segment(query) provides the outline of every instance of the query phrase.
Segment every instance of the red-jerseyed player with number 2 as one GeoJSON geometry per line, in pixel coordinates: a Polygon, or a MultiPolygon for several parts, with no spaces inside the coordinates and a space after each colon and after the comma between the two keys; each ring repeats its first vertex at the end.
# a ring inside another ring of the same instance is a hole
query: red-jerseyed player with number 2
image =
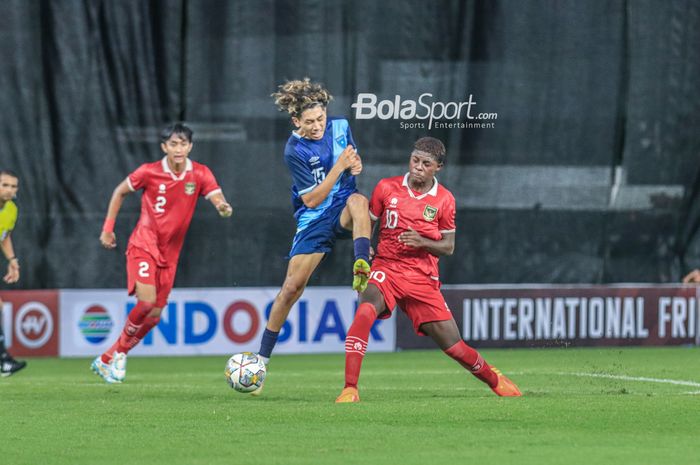
{"type": "Polygon", "coordinates": [[[138,190],[143,190],[141,201],[141,215],[128,243],[126,254],[127,260],[128,295],[136,294],[137,303],[129,314],[125,325],[117,341],[104,353],[92,362],[91,369],[109,383],[119,383],[124,381],[126,374],[126,355],[158,322],[173,285],[180,251],[199,196],[203,196],[211,202],[222,217],[231,217],[232,210],[209,168],[188,158],[193,146],[191,129],[180,122],[166,127],[161,134],[161,148],[166,156],[156,162],[143,164],[116,187],[110,201],[100,240],[101,244],[108,249],[116,247],[114,224],[124,198],[129,194],[138,190]]]}
{"type": "Polygon", "coordinates": [[[485,362],[479,353],[463,341],[453,317],[441,293],[438,271],[438,256],[452,255],[455,243],[455,201],[453,196],[434,176],[443,166],[446,154],[445,147],[439,139],[425,137],[416,141],[409,163],[409,172],[403,176],[382,179],[375,188],[370,203],[370,216],[373,223],[380,222],[379,241],[367,289],[362,293],[359,306],[346,338],[345,386],[336,403],[359,402],[358,379],[371,327],[377,318],[388,318],[397,304],[410,318],[417,334],[430,336],[444,352],[486,384],[499,396],[522,396],[517,386],[499,371],[485,362]]]}

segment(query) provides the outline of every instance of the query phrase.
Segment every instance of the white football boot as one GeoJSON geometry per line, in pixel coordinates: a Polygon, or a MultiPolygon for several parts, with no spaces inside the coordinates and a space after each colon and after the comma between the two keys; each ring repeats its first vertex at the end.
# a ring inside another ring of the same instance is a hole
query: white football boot
{"type": "Polygon", "coordinates": [[[127,357],[126,353],[119,352],[115,352],[111,364],[111,377],[116,381],[120,383],[124,382],[126,375],[127,357]]]}
{"type": "Polygon", "coordinates": [[[112,376],[111,364],[107,364],[101,361],[101,356],[97,356],[93,361],[91,366],[92,371],[102,378],[106,382],[109,384],[119,383],[112,376]]]}

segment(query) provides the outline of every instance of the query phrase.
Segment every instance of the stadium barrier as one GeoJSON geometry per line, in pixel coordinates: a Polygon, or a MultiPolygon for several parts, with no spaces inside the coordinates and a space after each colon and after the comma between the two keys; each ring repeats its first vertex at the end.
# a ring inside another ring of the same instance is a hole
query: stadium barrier
{"type": "MultiPolygon", "coordinates": [[[[477,347],[623,346],[689,345],[700,343],[700,309],[698,305],[699,289],[693,286],[620,284],[601,286],[580,285],[564,286],[523,285],[471,286],[443,286],[443,292],[467,343],[477,347]]],[[[414,335],[407,320],[402,318],[398,322],[397,347],[402,349],[434,347],[431,341],[414,335]]]]}
{"type": "MultiPolygon", "coordinates": [[[[15,356],[31,356],[38,355],[70,357],[93,356],[107,349],[116,340],[135,301],[122,290],[85,290],[21,291],[3,291],[2,297],[5,301],[3,315],[9,346],[15,356]]],[[[237,288],[223,289],[174,289],[159,324],[130,354],[137,355],[221,355],[244,351],[256,351],[273,301],[278,292],[278,288],[237,288]]],[[[344,340],[357,305],[357,294],[348,288],[317,287],[307,289],[302,297],[292,309],[280,335],[275,353],[297,353],[344,352],[344,340]]],[[[373,328],[369,341],[372,351],[394,351],[396,346],[395,322],[381,320],[373,328]]]]}
{"type": "MultiPolygon", "coordinates": [[[[476,347],[626,346],[700,344],[700,312],[698,288],[688,286],[627,284],[607,286],[443,286],[444,295],[467,342],[476,347]]],[[[102,352],[116,339],[134,302],[123,290],[55,290],[3,291],[3,325],[8,345],[15,356],[42,356],[87,357],[102,352]]],[[[132,355],[222,355],[246,350],[255,351],[278,288],[240,288],[220,289],[175,289],[157,328],[133,351],[132,355]]],[[[281,333],[275,353],[339,353],[344,351],[344,339],[357,305],[357,294],[345,287],[310,287],[293,308],[281,333]]],[[[368,351],[386,351],[436,347],[429,338],[417,337],[404,314],[396,318],[378,321],[372,329],[368,351]]]]}

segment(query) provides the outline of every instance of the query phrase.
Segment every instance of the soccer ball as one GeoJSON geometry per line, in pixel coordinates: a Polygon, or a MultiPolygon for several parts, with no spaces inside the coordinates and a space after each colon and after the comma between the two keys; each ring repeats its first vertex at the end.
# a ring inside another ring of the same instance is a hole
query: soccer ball
{"type": "Polygon", "coordinates": [[[253,391],[261,387],[264,381],[266,373],[266,369],[264,361],[254,353],[250,352],[244,352],[232,355],[227,362],[225,370],[225,376],[228,383],[236,391],[245,393],[253,391]]]}

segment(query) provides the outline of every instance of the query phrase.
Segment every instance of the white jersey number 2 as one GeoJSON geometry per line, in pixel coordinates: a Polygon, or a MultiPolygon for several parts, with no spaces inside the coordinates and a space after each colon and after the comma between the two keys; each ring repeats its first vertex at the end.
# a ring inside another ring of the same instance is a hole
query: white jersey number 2
{"type": "Polygon", "coordinates": [[[164,213],[164,207],[166,203],[166,198],[163,196],[160,196],[156,197],[156,203],[154,204],[154,208],[155,212],[160,213],[164,213]]]}
{"type": "Polygon", "coordinates": [[[139,268],[138,275],[141,277],[146,277],[146,278],[150,276],[149,271],[149,263],[144,261],[138,263],[139,268]]]}

